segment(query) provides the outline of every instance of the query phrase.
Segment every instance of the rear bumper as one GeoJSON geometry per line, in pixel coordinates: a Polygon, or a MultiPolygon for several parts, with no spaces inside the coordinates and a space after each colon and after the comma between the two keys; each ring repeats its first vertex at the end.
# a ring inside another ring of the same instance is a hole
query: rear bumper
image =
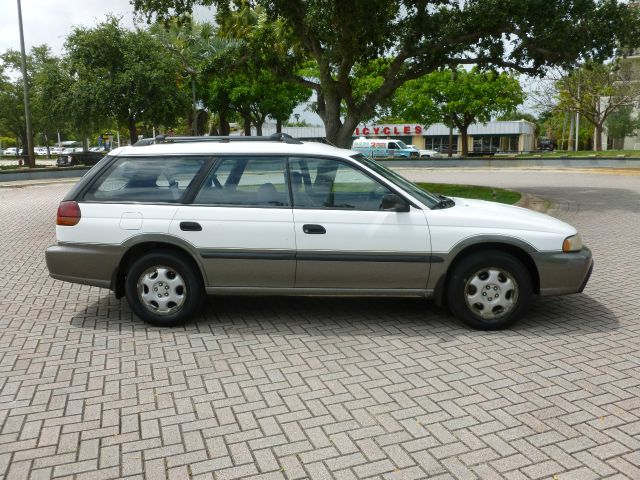
{"type": "Polygon", "coordinates": [[[77,244],[61,243],[48,248],[45,254],[47,266],[50,276],[58,280],[112,289],[114,277],[121,259],[124,253],[124,248],[120,246],[85,244],[77,244]]]}
{"type": "Polygon", "coordinates": [[[587,247],[583,247],[579,252],[540,252],[532,254],[537,267],[540,279],[540,295],[545,296],[570,294],[582,292],[586,285],[592,273],[594,264],[591,251],[587,247]]]}

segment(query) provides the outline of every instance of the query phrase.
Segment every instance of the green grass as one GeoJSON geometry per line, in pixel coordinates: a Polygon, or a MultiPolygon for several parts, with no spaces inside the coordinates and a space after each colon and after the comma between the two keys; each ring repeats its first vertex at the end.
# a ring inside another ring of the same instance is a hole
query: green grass
{"type": "MultiPolygon", "coordinates": [[[[29,170],[29,169],[26,165],[20,166],[16,164],[17,165],[0,165],[0,170],[29,170]]],[[[50,165],[36,165],[36,168],[52,168],[52,166],[50,165]]]]}
{"type": "Polygon", "coordinates": [[[493,201],[506,204],[516,204],[521,198],[521,193],[508,190],[490,187],[466,185],[445,184],[425,183],[417,183],[420,187],[434,193],[438,193],[446,196],[485,200],[493,201]]]}
{"type": "Polygon", "coordinates": [[[533,152],[527,154],[517,155],[518,158],[540,157],[545,158],[552,158],[595,157],[615,158],[617,157],[640,158],[640,150],[617,150],[595,151],[588,150],[586,151],[563,151],[541,152],[533,152]]]}

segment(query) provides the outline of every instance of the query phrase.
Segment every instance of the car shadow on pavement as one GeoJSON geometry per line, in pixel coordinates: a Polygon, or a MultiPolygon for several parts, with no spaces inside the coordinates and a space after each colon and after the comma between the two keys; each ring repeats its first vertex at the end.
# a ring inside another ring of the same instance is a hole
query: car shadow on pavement
{"type": "MultiPolygon", "coordinates": [[[[453,317],[446,309],[436,306],[434,302],[413,298],[388,298],[256,297],[249,296],[209,297],[201,314],[184,326],[167,329],[147,325],[133,315],[125,300],[107,295],[72,316],[71,325],[85,329],[107,331],[165,330],[175,332],[209,333],[227,336],[268,334],[273,335],[308,335],[328,337],[344,335],[408,335],[435,336],[445,339],[462,335],[491,335],[492,333],[474,331],[453,317]]],[[[574,335],[604,332],[617,329],[620,323],[614,312],[587,294],[558,297],[540,297],[535,299],[529,313],[503,334],[527,335],[532,334],[574,335]]]]}

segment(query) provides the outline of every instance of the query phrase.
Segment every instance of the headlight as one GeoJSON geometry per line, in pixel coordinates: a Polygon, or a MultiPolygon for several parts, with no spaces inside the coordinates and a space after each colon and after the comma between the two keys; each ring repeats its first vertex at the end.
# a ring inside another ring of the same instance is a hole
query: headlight
{"type": "Polygon", "coordinates": [[[569,252],[578,251],[582,249],[582,240],[580,234],[577,234],[572,236],[565,239],[563,243],[563,252],[569,252]]]}

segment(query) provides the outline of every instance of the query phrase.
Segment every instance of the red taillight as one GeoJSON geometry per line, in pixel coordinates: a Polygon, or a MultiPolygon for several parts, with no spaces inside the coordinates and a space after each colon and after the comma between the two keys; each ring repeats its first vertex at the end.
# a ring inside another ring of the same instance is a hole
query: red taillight
{"type": "Polygon", "coordinates": [[[79,206],[77,202],[73,201],[64,201],[59,204],[57,215],[57,225],[64,226],[73,226],[79,223],[81,216],[81,211],[79,206]]]}

